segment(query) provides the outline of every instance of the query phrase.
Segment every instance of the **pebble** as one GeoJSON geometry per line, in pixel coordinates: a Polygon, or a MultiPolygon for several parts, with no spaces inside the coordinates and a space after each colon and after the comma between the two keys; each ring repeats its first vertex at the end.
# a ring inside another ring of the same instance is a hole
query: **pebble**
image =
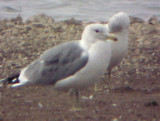
{"type": "Polygon", "coordinates": [[[120,121],[116,118],[115,118],[113,119],[111,120],[113,121],[120,121]]]}
{"type": "Polygon", "coordinates": [[[32,26],[39,28],[44,28],[44,25],[41,23],[32,23],[32,26]]]}
{"type": "Polygon", "coordinates": [[[137,23],[143,23],[146,22],[142,19],[138,17],[136,17],[130,16],[130,24],[137,23]]]}
{"type": "Polygon", "coordinates": [[[112,104],[113,107],[116,107],[118,105],[116,104],[112,104]]]}
{"type": "Polygon", "coordinates": [[[40,103],[38,103],[39,108],[43,108],[43,105],[40,103]]]}

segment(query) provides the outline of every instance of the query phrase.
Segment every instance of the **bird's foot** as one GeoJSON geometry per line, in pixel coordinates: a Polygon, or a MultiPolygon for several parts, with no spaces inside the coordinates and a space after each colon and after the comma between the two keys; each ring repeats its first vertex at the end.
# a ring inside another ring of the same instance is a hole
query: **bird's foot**
{"type": "Polygon", "coordinates": [[[95,92],[100,92],[104,90],[99,88],[98,89],[97,84],[95,84],[94,89],[95,92]]]}

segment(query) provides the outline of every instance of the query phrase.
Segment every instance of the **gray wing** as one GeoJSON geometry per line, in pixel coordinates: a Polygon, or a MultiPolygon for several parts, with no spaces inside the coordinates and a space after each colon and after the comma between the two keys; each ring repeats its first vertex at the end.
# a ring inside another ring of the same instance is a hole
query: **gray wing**
{"type": "Polygon", "coordinates": [[[26,71],[24,72],[26,77],[28,78],[31,83],[44,84],[52,84],[56,83],[56,81],[63,79],[74,74],[84,67],[87,64],[88,60],[88,53],[82,55],[83,51],[83,50],[80,46],[79,48],[78,42],[67,42],[69,43],[65,43],[52,48],[44,52],[42,56],[27,67],[26,71]]]}

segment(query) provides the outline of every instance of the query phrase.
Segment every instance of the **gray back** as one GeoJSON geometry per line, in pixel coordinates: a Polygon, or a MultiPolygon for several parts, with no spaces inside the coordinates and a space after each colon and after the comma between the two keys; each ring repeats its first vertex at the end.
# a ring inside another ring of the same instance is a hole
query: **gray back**
{"type": "Polygon", "coordinates": [[[44,84],[53,84],[57,82],[57,81],[65,78],[69,76],[71,76],[77,72],[81,69],[87,64],[88,60],[88,54],[87,52],[86,56],[82,56],[83,49],[80,46],[79,48],[78,42],[74,41],[70,42],[68,42],[54,47],[46,51],[41,55],[39,59],[36,60],[28,66],[25,72],[25,76],[28,78],[31,83],[44,84]]]}

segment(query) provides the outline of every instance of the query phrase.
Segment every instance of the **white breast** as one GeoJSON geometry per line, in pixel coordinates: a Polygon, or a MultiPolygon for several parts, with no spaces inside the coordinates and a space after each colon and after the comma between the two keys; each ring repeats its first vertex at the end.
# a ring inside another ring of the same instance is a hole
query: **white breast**
{"type": "Polygon", "coordinates": [[[128,36],[127,32],[123,32],[125,33],[120,33],[122,34],[118,35],[118,41],[114,42],[113,41],[109,41],[109,42],[111,46],[111,58],[110,63],[108,68],[109,70],[120,63],[125,56],[126,56],[128,48],[128,36]]]}

